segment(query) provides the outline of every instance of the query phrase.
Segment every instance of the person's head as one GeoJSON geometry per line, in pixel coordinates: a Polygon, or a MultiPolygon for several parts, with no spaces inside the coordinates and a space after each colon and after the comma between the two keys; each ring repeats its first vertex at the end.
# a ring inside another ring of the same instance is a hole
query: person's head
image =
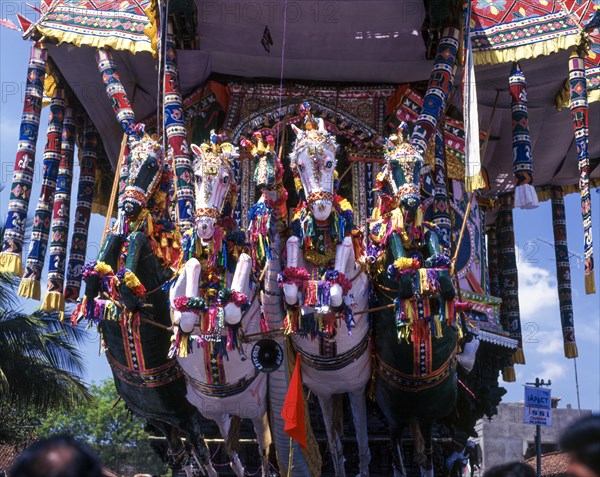
{"type": "Polygon", "coordinates": [[[68,436],[59,436],[39,441],[35,443],[22,452],[13,465],[9,473],[9,477],[102,477],[102,465],[100,460],[88,446],[68,436]]]}
{"type": "Polygon", "coordinates": [[[536,473],[533,468],[525,463],[521,462],[512,462],[504,464],[498,465],[491,468],[485,472],[484,477],[536,477],[536,473]]]}
{"type": "Polygon", "coordinates": [[[569,465],[569,474],[573,477],[600,477],[600,416],[591,416],[578,421],[567,428],[561,437],[560,442],[561,448],[565,451],[569,453],[570,460],[569,465]]]}

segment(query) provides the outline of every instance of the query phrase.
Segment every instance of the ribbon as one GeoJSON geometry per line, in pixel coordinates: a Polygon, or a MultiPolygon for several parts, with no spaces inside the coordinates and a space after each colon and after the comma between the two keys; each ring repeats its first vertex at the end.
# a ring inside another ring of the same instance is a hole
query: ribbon
{"type": "Polygon", "coordinates": [[[22,252],[26,222],[29,206],[34,170],[35,157],[43,95],[46,66],[47,52],[36,43],[31,48],[26,84],[25,95],[19,137],[12,181],[10,197],[4,231],[4,236],[0,256],[0,272],[8,272],[22,275],[22,252]]]}
{"type": "Polygon", "coordinates": [[[556,265],[557,281],[558,285],[557,287],[565,356],[568,358],[575,358],[579,355],[575,339],[573,307],[572,302],[572,296],[569,255],[567,239],[566,216],[562,188],[554,186],[551,191],[552,219],[556,265]]]}
{"type": "Polygon", "coordinates": [[[47,141],[43,158],[43,170],[41,194],[37,205],[33,221],[33,226],[24,276],[18,290],[18,295],[27,298],[41,299],[40,280],[46,253],[56,188],[59,165],[61,158],[61,141],[65,111],[64,91],[56,87],[50,106],[50,111],[47,132],[47,141]]]}
{"type": "Polygon", "coordinates": [[[485,188],[486,184],[482,173],[482,169],[480,153],[480,141],[477,92],[474,62],[471,37],[471,8],[472,2],[467,2],[465,18],[465,33],[464,37],[465,57],[465,62],[463,70],[463,109],[465,132],[465,187],[467,192],[472,192],[479,189],[485,188]]]}
{"type": "Polygon", "coordinates": [[[182,233],[194,227],[194,174],[189,146],[187,142],[187,137],[180,85],[176,51],[173,35],[167,35],[166,58],[164,76],[164,107],[165,129],[171,154],[172,152],[177,188],[177,207],[179,215],[179,222],[182,233]]]}
{"type": "Polygon", "coordinates": [[[587,90],[584,59],[580,53],[576,51],[570,56],[569,66],[570,110],[575,133],[575,138],[577,150],[579,173],[579,185],[581,201],[581,209],[584,232],[584,255],[585,277],[585,288],[586,294],[595,294],[595,288],[593,254],[592,227],[591,202],[589,182],[588,127],[588,111],[587,90]]]}
{"type": "Polygon", "coordinates": [[[538,198],[533,183],[533,174],[532,149],[528,123],[528,112],[525,77],[518,62],[514,61],[509,78],[509,92],[511,99],[512,133],[513,157],[513,169],[516,182],[514,206],[522,209],[538,208],[538,198]]]}
{"type": "Polygon", "coordinates": [[[77,205],[68,263],[65,293],[65,302],[75,302],[78,298],[80,290],[82,277],[82,268],[85,262],[85,256],[95,183],[95,175],[100,139],[97,131],[90,118],[86,116],[83,129],[82,150],[77,198],[77,205]]]}
{"type": "Polygon", "coordinates": [[[67,257],[67,244],[69,229],[71,191],[72,183],[76,128],[73,112],[70,107],[66,107],[63,128],[61,146],[61,159],[59,165],[56,192],[54,200],[50,247],[47,293],[41,307],[41,311],[64,311],[64,305],[63,290],[65,274],[65,264],[67,257]]]}

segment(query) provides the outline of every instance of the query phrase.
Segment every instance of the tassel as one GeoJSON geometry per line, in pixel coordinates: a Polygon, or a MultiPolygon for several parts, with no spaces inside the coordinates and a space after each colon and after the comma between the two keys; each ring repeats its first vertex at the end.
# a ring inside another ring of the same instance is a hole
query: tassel
{"type": "Polygon", "coordinates": [[[566,358],[577,358],[578,356],[578,351],[577,344],[574,342],[565,342],[564,345],[564,354],[566,358]]]}
{"type": "Polygon", "coordinates": [[[516,380],[516,376],[514,367],[512,365],[504,367],[502,371],[503,379],[506,382],[515,382],[516,380]]]}
{"type": "Polygon", "coordinates": [[[525,360],[524,353],[522,348],[517,348],[512,357],[511,358],[511,364],[525,364],[525,360]]]}
{"type": "Polygon", "coordinates": [[[21,280],[18,290],[18,296],[19,296],[36,300],[40,300],[41,294],[41,285],[39,280],[34,277],[26,277],[21,280]]]}
{"type": "Polygon", "coordinates": [[[0,273],[12,273],[21,276],[22,274],[22,260],[21,256],[2,252],[4,253],[0,253],[0,273]]]}

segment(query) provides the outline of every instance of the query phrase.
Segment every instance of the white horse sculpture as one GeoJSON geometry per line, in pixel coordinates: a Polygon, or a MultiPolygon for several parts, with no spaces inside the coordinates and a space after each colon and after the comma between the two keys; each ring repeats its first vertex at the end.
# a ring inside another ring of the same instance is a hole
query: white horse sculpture
{"type": "Polygon", "coordinates": [[[286,332],[292,334],[293,345],[301,357],[301,371],[304,384],[319,398],[336,475],[345,477],[343,450],[339,433],[334,423],[333,395],[345,393],[349,394],[358,445],[360,461],[360,477],[368,477],[370,457],[367,429],[365,388],[371,376],[371,359],[369,350],[368,291],[368,278],[357,261],[362,249],[362,237],[351,237],[354,230],[352,211],[348,202],[335,195],[334,184],[337,145],[334,136],[327,132],[321,119],[313,120],[308,106],[304,105],[306,131],[292,126],[297,136],[291,158],[291,166],[296,176],[296,186],[303,191],[305,198],[295,210],[291,226],[293,235],[287,240],[287,264],[280,277],[287,309],[286,332]]]}
{"type": "Polygon", "coordinates": [[[249,358],[251,345],[240,340],[244,335],[261,332],[260,314],[257,297],[258,284],[251,280],[252,260],[243,245],[245,238],[242,232],[232,232],[234,223],[232,217],[237,190],[233,177],[230,161],[238,156],[236,148],[228,143],[218,144],[214,139],[212,144],[192,145],[195,158],[196,226],[194,231],[184,238],[184,257],[187,261],[170,294],[175,332],[174,352],[186,377],[188,399],[204,417],[215,420],[225,441],[231,467],[238,477],[243,477],[244,469],[230,438],[231,424],[242,418],[252,419],[258,440],[263,477],[269,475],[268,449],[272,440],[266,412],[267,394],[267,375],[258,372],[249,358]]]}

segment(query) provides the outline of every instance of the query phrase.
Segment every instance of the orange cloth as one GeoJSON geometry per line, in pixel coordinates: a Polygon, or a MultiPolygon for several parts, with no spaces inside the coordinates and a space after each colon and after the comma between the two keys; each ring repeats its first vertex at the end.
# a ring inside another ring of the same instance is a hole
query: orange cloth
{"type": "Polygon", "coordinates": [[[300,354],[298,353],[296,357],[296,364],[289,385],[281,415],[285,423],[284,430],[289,437],[297,441],[300,446],[306,451],[307,446],[306,425],[304,411],[304,400],[300,368],[300,354]]]}

